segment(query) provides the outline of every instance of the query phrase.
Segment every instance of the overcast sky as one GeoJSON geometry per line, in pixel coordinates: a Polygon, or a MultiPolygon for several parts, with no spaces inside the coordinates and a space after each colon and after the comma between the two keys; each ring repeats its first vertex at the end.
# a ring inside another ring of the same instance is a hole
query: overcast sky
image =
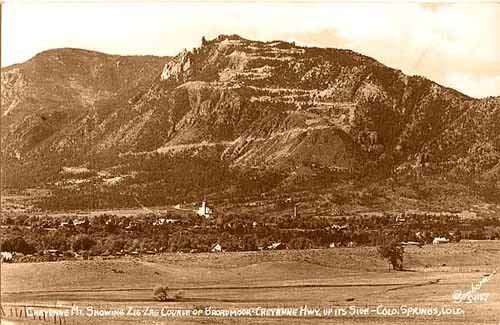
{"type": "Polygon", "coordinates": [[[221,34],[238,34],[246,38],[260,40],[273,40],[278,39],[294,41],[298,44],[325,47],[348,48],[372,57],[389,66],[400,69],[405,73],[423,75],[439,83],[456,89],[474,97],[500,96],[500,2],[476,4],[457,3],[449,4],[438,3],[342,2],[289,2],[203,3],[197,2],[183,3],[148,1],[139,2],[115,1],[46,2],[42,4],[38,1],[6,0],[3,6],[2,33],[2,66],[26,61],[37,53],[51,48],[70,47],[90,49],[115,54],[139,54],[174,55],[184,48],[191,49],[200,45],[203,34],[209,39],[221,34]]]}

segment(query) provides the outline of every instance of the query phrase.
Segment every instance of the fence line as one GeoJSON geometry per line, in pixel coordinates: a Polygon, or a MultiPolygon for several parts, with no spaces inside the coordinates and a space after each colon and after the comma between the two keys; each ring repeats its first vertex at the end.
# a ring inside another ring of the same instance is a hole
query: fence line
{"type": "MultiPolygon", "coordinates": [[[[28,316],[28,308],[41,308],[37,306],[18,305],[8,306],[8,316],[9,318],[25,320],[42,320],[48,323],[62,325],[71,324],[68,317],[64,315],[55,314],[51,317],[46,311],[42,311],[37,313],[32,312],[32,314],[28,316]]],[[[6,309],[0,305],[0,314],[2,318],[7,316],[6,309]]],[[[59,308],[67,309],[68,308],[60,307],[59,308]]],[[[57,309],[58,307],[54,307],[57,309]]]]}

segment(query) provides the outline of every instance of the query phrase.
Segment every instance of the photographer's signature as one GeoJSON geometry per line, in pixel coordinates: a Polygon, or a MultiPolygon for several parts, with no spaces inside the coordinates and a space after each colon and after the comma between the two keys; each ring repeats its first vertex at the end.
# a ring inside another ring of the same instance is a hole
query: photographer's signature
{"type": "Polygon", "coordinates": [[[489,282],[492,277],[497,273],[494,271],[488,275],[482,276],[478,283],[474,284],[473,282],[471,285],[471,289],[467,291],[455,290],[452,294],[452,298],[455,303],[469,303],[486,302],[488,299],[490,294],[481,292],[480,291],[483,285],[489,282]]]}

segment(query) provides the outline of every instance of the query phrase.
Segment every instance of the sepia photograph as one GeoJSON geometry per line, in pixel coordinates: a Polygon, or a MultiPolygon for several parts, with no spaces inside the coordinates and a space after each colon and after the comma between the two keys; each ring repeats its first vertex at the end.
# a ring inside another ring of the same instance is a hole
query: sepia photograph
{"type": "Polygon", "coordinates": [[[500,325],[500,165],[500,1],[495,1],[173,0],[1,0],[0,209],[0,325],[171,324],[343,324],[500,325]]]}

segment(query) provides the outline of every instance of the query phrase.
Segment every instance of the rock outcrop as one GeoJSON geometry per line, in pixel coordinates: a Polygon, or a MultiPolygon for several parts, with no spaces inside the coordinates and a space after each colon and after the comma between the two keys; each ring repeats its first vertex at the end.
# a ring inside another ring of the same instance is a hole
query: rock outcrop
{"type": "Polygon", "coordinates": [[[164,67],[161,76],[161,80],[172,80],[176,82],[181,82],[185,80],[189,75],[190,70],[191,66],[191,53],[185,50],[176,57],[171,61],[167,62],[164,67]]]}

